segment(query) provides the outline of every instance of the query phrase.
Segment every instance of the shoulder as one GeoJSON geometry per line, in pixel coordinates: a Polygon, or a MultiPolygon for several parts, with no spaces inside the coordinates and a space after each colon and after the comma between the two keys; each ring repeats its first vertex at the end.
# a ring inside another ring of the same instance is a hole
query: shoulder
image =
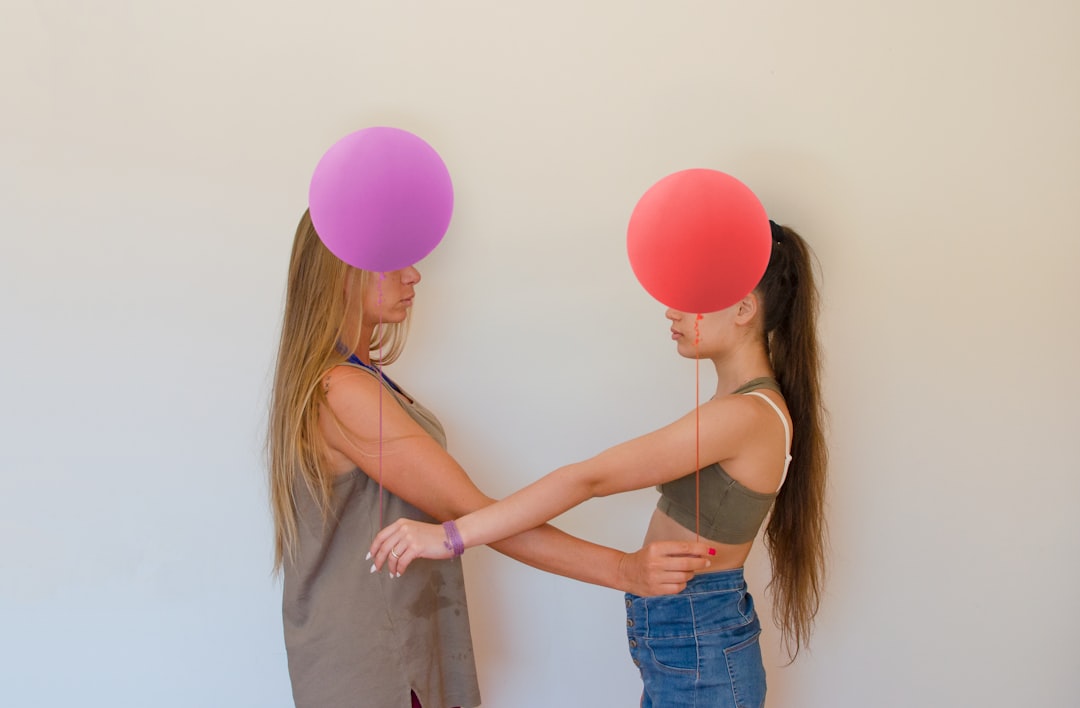
{"type": "Polygon", "coordinates": [[[391,410],[400,408],[393,394],[384,387],[373,373],[361,368],[347,365],[341,365],[330,368],[324,375],[321,384],[327,405],[335,415],[349,417],[366,414],[373,410],[378,410],[381,402],[384,414],[391,410]]]}
{"type": "Polygon", "coordinates": [[[707,409],[714,415],[732,418],[732,422],[743,421],[749,424],[760,416],[766,416],[777,417],[773,405],[787,416],[787,406],[784,397],[778,392],[771,389],[761,388],[748,392],[730,394],[716,398],[701,407],[703,411],[707,409]]]}
{"type": "Polygon", "coordinates": [[[712,399],[701,406],[700,412],[703,423],[708,423],[712,427],[718,427],[730,434],[742,435],[752,431],[758,427],[760,419],[767,409],[767,404],[756,396],[751,396],[743,394],[730,394],[712,399]]]}
{"type": "Polygon", "coordinates": [[[745,394],[732,394],[716,398],[700,406],[700,435],[703,444],[712,443],[716,454],[715,461],[722,462],[749,453],[754,454],[772,445],[778,436],[783,450],[784,432],[780,418],[770,403],[776,406],[784,418],[784,422],[790,425],[785,403],[779,394],[771,391],[762,391],[769,398],[765,401],[761,396],[745,394]]]}
{"type": "Polygon", "coordinates": [[[374,390],[381,387],[374,374],[364,369],[346,364],[332,367],[324,373],[322,380],[323,388],[328,397],[332,396],[341,397],[344,393],[374,390]]]}
{"type": "Polygon", "coordinates": [[[365,429],[374,426],[375,431],[381,428],[400,431],[402,425],[411,430],[416,423],[406,410],[404,402],[398,398],[376,378],[376,374],[367,370],[347,365],[338,365],[325,372],[321,383],[325,397],[325,404],[332,416],[354,430],[365,429]]]}
{"type": "Polygon", "coordinates": [[[381,387],[379,383],[371,373],[357,367],[346,365],[339,365],[331,368],[324,373],[321,382],[322,389],[327,401],[331,407],[336,407],[353,402],[358,398],[375,397],[381,387]]]}
{"type": "Polygon", "coordinates": [[[788,442],[786,427],[790,425],[783,398],[778,392],[761,390],[762,396],[748,393],[730,395],[716,401],[722,427],[726,429],[727,443],[725,451],[718,460],[731,477],[752,491],[768,494],[776,491],[781,483],[788,442]]]}
{"type": "Polygon", "coordinates": [[[737,396],[747,400],[757,408],[760,415],[773,419],[787,427],[792,425],[791,417],[785,399],[781,393],[772,389],[762,388],[737,396]]]}

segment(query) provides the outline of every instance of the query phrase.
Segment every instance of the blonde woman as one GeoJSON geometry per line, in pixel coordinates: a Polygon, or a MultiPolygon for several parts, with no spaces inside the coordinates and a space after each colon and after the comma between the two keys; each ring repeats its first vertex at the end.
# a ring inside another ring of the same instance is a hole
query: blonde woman
{"type": "Polygon", "coordinates": [[[450,558],[475,544],[490,543],[554,517],[590,498],[657,485],[661,495],[645,534],[645,541],[706,539],[718,550],[710,568],[699,572],[679,595],[654,598],[626,595],[628,646],[645,684],[641,706],[701,706],[750,708],[764,706],[766,679],[758,643],[759,623],[741,571],[756,536],[771,510],[764,537],[772,558],[774,613],[793,656],[808,641],[823,583],[824,549],[823,502],[827,455],[823,437],[816,324],[817,294],[813,279],[810,249],[795,231],[772,223],[772,251],[767,270],[754,291],[728,309],[700,316],[668,309],[667,316],[679,355],[711,360],[717,375],[716,397],[670,425],[607,450],[590,459],[563,467],[502,501],[440,526],[398,520],[379,533],[371,548],[377,568],[387,564],[391,573],[400,574],[422,558],[450,558]],[[701,462],[700,476],[694,474],[696,459],[701,462]],[[700,456],[695,454],[700,433],[700,456]]]}
{"type": "MultiPolygon", "coordinates": [[[[305,212],[297,229],[289,269],[285,311],[273,390],[269,435],[270,481],[276,536],[275,567],[284,573],[283,624],[294,698],[298,707],[435,708],[472,707],[480,702],[461,564],[455,560],[417,560],[407,576],[378,572],[364,554],[381,524],[400,519],[439,521],[460,517],[490,503],[446,450],[443,429],[433,414],[380,370],[400,355],[420,274],[414,267],[377,275],[347,266],[325,249],[305,212]]],[[[499,551],[538,568],[588,582],[645,595],[679,592],[708,562],[708,544],[689,541],[656,543],[630,555],[583,541],[539,523],[492,546],[499,551]]]]}

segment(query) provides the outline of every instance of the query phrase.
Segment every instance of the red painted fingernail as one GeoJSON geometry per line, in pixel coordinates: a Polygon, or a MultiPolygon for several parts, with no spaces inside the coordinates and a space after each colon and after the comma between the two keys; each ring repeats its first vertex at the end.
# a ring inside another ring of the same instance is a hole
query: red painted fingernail
{"type": "Polygon", "coordinates": [[[708,554],[712,556],[716,556],[716,552],[715,548],[709,548],[708,550],[708,554]]]}

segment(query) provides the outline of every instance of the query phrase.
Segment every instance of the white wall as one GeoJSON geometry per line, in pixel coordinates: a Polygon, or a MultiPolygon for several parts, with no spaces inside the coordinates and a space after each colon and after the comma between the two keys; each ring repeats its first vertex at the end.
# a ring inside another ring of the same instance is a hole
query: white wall
{"type": "MultiPolygon", "coordinates": [[[[1080,191],[1080,6],[1070,0],[865,2],[371,2],[195,0],[179,3],[6,0],[0,12],[0,323],[0,704],[14,706],[289,706],[261,451],[265,406],[290,242],[316,159],[339,136],[366,125],[391,124],[420,133],[440,151],[456,180],[456,210],[450,234],[424,263],[410,350],[392,372],[445,419],[453,452],[490,494],[505,495],[551,468],[663,423],[693,406],[694,365],[673,355],[661,309],[634,281],[624,251],[624,228],[635,201],[652,182],[674,170],[701,165],[735,173],[759,193],[773,216],[802,230],[822,260],[828,404],[831,410],[831,576],[812,651],[785,669],[771,624],[765,633],[771,707],[1078,705],[1080,523],[1072,510],[1080,488],[1075,446],[1080,374],[1077,196],[1080,191]]],[[[639,682],[627,655],[619,594],[543,575],[479,548],[466,556],[485,707],[636,706],[639,682]]],[[[654,492],[594,501],[559,519],[567,530],[630,550],[638,545],[654,492]]],[[[749,570],[763,608],[767,565],[759,548],[749,570]]]]}

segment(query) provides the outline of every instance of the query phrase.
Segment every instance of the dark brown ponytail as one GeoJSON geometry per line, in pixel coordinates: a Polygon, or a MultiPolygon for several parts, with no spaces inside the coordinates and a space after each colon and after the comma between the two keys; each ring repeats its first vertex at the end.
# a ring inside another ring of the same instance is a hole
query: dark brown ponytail
{"type": "Polygon", "coordinates": [[[820,357],[816,331],[818,304],[818,293],[813,276],[812,252],[803,239],[792,229],[773,224],[773,246],[769,265],[756,290],[763,301],[766,348],[793,421],[792,460],[786,480],[776,500],[764,537],[772,562],[773,617],[781,629],[789,656],[794,659],[802,646],[808,644],[814,618],[818,610],[824,583],[826,530],[824,515],[827,457],[824,435],[824,412],[820,388],[820,357]]]}

